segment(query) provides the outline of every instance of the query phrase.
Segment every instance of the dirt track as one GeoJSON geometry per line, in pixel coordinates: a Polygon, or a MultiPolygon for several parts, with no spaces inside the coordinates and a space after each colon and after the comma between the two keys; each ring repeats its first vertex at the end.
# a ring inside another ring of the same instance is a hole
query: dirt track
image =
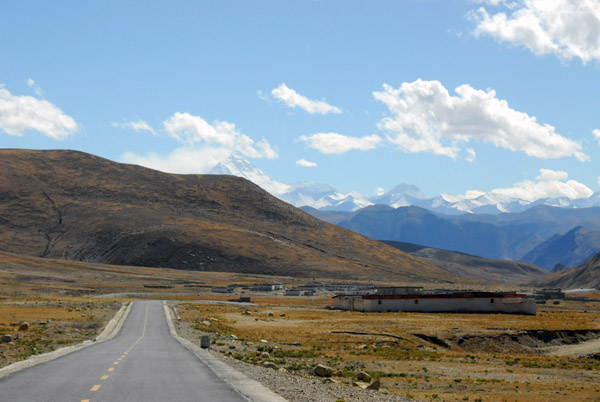
{"type": "Polygon", "coordinates": [[[589,355],[600,353],[600,339],[592,340],[578,344],[572,345],[565,345],[557,347],[552,348],[552,350],[548,353],[555,356],[581,357],[589,355]]]}

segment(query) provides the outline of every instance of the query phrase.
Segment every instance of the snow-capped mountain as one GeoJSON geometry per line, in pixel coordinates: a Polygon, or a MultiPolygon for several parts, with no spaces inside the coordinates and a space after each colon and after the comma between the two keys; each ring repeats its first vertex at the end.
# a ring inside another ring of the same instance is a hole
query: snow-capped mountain
{"type": "Polygon", "coordinates": [[[504,212],[521,212],[536,205],[547,205],[565,208],[583,208],[600,206],[600,193],[595,193],[588,198],[571,199],[566,197],[550,198],[543,198],[532,201],[496,192],[472,192],[466,196],[459,197],[447,194],[443,194],[430,198],[421,192],[417,186],[408,184],[399,184],[389,191],[380,195],[369,195],[354,191],[347,193],[342,193],[338,191],[330,184],[305,181],[289,184],[280,183],[245,159],[234,154],[214,167],[208,174],[227,174],[243,177],[255,183],[273,195],[297,207],[308,206],[321,210],[342,211],[354,211],[371,205],[382,204],[396,208],[407,206],[418,206],[436,212],[447,214],[462,214],[467,213],[490,214],[498,214],[504,212]]]}
{"type": "Polygon", "coordinates": [[[404,184],[399,184],[387,193],[373,198],[372,202],[376,204],[383,204],[391,206],[395,208],[404,206],[417,205],[428,199],[428,197],[422,193],[418,187],[414,185],[404,184]]]}
{"type": "Polygon", "coordinates": [[[273,195],[278,196],[291,190],[291,186],[289,185],[278,182],[266,173],[258,168],[250,162],[236,154],[232,154],[228,159],[218,164],[209,171],[208,174],[221,174],[232,175],[242,177],[254,183],[273,195]]]}

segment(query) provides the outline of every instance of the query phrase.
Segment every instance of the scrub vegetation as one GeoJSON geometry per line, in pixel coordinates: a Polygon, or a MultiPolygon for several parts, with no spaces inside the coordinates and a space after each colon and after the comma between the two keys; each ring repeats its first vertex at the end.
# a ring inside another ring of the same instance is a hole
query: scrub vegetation
{"type": "Polygon", "coordinates": [[[597,356],[582,357],[554,356],[549,353],[567,345],[600,338],[600,302],[568,301],[558,305],[542,305],[537,316],[493,314],[437,314],[393,312],[383,313],[346,312],[330,310],[330,298],[311,298],[312,305],[307,306],[301,298],[273,298],[251,299],[257,303],[252,307],[186,302],[179,302],[177,309],[182,321],[177,325],[180,333],[194,339],[207,332],[213,335],[212,349],[247,363],[261,365],[266,361],[275,363],[273,368],[304,376],[313,376],[312,370],[318,363],[330,366],[337,374],[336,380],[351,385],[361,370],[382,381],[382,388],[391,393],[420,400],[451,401],[504,401],[595,400],[600,399],[600,361],[597,356]]]}

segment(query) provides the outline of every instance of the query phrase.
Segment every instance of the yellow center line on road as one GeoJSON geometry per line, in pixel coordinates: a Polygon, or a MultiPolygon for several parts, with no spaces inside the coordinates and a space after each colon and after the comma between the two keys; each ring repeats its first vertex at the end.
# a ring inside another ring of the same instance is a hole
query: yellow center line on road
{"type": "MultiPolygon", "coordinates": [[[[143,330],[141,335],[131,347],[125,352],[123,354],[119,359],[112,364],[117,366],[121,360],[144,338],[147,326],[149,306],[147,306],[146,310],[143,330]]],[[[100,384],[96,384],[89,390],[93,392],[99,390],[101,386],[100,384]]],[[[109,375],[105,375],[101,377],[101,380],[105,380],[109,378],[109,375]]],[[[111,367],[106,371],[113,372],[115,369],[115,367],[111,367]]],[[[90,399],[84,399],[80,402],[90,402],[90,399]]]]}

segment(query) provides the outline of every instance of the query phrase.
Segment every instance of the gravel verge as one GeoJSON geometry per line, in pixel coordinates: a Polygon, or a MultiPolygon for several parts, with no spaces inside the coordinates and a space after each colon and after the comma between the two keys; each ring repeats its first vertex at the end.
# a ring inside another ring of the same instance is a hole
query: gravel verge
{"type": "MultiPolygon", "coordinates": [[[[363,389],[340,383],[325,383],[320,377],[298,375],[246,363],[208,348],[208,353],[252,379],[259,382],[277,394],[292,402],[333,402],[337,401],[352,402],[400,402],[413,401],[400,396],[387,394],[381,392],[363,389]]],[[[200,347],[200,334],[183,321],[172,320],[178,335],[200,347]]],[[[237,343],[242,344],[243,341],[238,339],[237,343]]],[[[212,338],[215,334],[209,334],[212,338]]]]}

